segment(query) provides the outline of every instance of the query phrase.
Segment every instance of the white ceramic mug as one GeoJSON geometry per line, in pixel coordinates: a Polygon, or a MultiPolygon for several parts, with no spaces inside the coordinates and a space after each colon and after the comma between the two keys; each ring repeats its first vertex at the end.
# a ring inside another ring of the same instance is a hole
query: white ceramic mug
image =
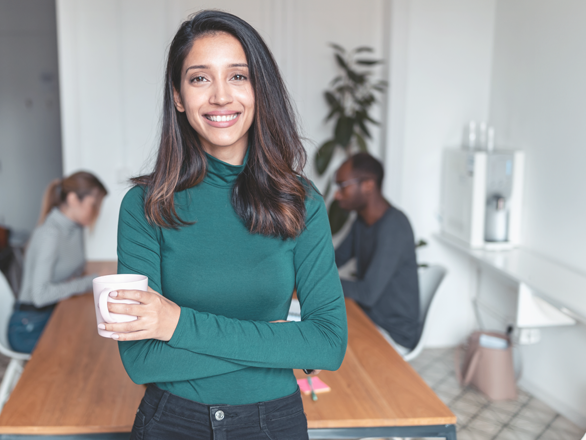
{"type": "MultiPolygon", "coordinates": [[[[93,288],[97,325],[104,323],[115,323],[130,322],[138,318],[135,316],[114,313],[110,313],[107,306],[108,302],[114,303],[135,304],[140,304],[137,301],[124,299],[121,300],[110,297],[111,291],[124,290],[138,290],[147,291],[148,287],[148,277],[141,275],[129,275],[124,274],[120,275],[110,275],[98,277],[93,279],[93,288]]],[[[111,338],[114,333],[98,328],[98,333],[104,337],[111,338]]]]}

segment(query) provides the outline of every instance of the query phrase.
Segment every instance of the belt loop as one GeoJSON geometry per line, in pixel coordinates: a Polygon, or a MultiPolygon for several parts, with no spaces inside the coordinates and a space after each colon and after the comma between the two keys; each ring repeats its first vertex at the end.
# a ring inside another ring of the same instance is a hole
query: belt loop
{"type": "Polygon", "coordinates": [[[258,405],[259,409],[259,414],[260,426],[263,431],[266,430],[266,426],[265,411],[264,402],[260,402],[258,405]]]}
{"type": "Polygon", "coordinates": [[[158,423],[163,411],[170,393],[168,391],[164,391],[164,392],[157,406],[157,409],[155,414],[153,418],[154,418],[158,423]]]}

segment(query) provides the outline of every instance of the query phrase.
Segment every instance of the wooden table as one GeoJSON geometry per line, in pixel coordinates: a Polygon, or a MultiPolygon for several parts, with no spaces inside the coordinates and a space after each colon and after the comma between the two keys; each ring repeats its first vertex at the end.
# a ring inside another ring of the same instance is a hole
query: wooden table
{"type": "MultiPolygon", "coordinates": [[[[127,439],[133,423],[135,412],[144,393],[144,387],[131,382],[123,368],[115,342],[98,336],[95,327],[95,315],[92,295],[88,294],[65,300],[59,304],[10,398],[0,416],[0,440],[16,439],[23,440],[41,435],[50,436],[42,438],[93,439],[108,438],[127,439]]],[[[404,437],[444,437],[451,440],[456,440],[455,426],[456,418],[410,366],[395,351],[380,334],[372,323],[354,302],[347,300],[349,342],[345,360],[337,372],[323,371],[319,377],[332,388],[332,392],[320,394],[316,403],[307,396],[302,396],[308,421],[310,438],[404,437]]],[[[298,377],[305,377],[304,373],[295,371],[298,377]]]]}
{"type": "MultiPolygon", "coordinates": [[[[374,437],[443,437],[456,440],[455,424],[456,417],[408,363],[390,346],[371,321],[352,300],[346,300],[349,339],[347,351],[341,367],[337,372],[323,371],[318,377],[331,387],[331,392],[318,394],[318,399],[315,403],[308,395],[302,397],[310,431],[310,439],[374,437]]],[[[297,378],[307,377],[302,371],[295,370],[297,378]]]]}

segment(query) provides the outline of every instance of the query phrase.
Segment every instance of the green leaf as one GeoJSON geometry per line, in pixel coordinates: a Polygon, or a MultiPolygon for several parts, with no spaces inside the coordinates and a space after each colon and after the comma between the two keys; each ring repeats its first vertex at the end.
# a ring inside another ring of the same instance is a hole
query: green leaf
{"type": "Polygon", "coordinates": [[[339,205],[337,200],[334,200],[331,204],[328,211],[328,216],[329,218],[331,231],[333,235],[340,231],[346,222],[349,216],[349,212],[342,209],[339,205]]]}
{"type": "Polygon", "coordinates": [[[334,78],[330,83],[330,87],[332,87],[340,81],[342,80],[342,76],[338,76],[334,78]]]}
{"type": "Polygon", "coordinates": [[[355,120],[346,116],[341,116],[338,120],[335,129],[335,140],[339,145],[343,147],[347,147],[350,142],[354,129],[355,120]]]}
{"type": "Polygon", "coordinates": [[[354,134],[356,138],[357,143],[360,151],[363,152],[368,152],[368,148],[366,142],[362,136],[359,133],[355,132],[354,134]]]}
{"type": "Polygon", "coordinates": [[[370,133],[363,120],[359,119],[358,118],[357,122],[360,128],[367,138],[371,139],[372,137],[370,133]]]}
{"type": "Polygon", "coordinates": [[[351,85],[344,85],[337,87],[335,90],[339,97],[345,97],[349,93],[352,97],[354,102],[357,99],[356,94],[356,87],[352,87],[351,85]]]}
{"type": "Polygon", "coordinates": [[[351,69],[343,58],[339,54],[335,54],[335,57],[338,64],[346,73],[349,79],[354,82],[358,84],[362,84],[365,82],[366,76],[365,74],[360,74],[351,69]]]}
{"type": "Polygon", "coordinates": [[[331,178],[327,180],[329,181],[328,182],[326,188],[323,195],[323,199],[326,200],[328,197],[331,190],[332,183],[332,179],[331,178]]]}
{"type": "Polygon", "coordinates": [[[323,175],[330,163],[336,146],[336,141],[330,140],[321,145],[315,157],[315,165],[319,176],[323,175]]]}
{"type": "Polygon", "coordinates": [[[366,77],[367,76],[363,74],[359,74],[355,72],[349,68],[346,68],[346,73],[347,71],[348,76],[354,83],[359,84],[364,84],[366,77]]]}
{"type": "Polygon", "coordinates": [[[356,53],[365,52],[374,52],[374,49],[370,47],[366,46],[362,46],[357,48],[353,51],[356,53]]]}
{"type": "Polygon", "coordinates": [[[375,120],[368,115],[369,114],[365,112],[365,116],[366,120],[367,120],[372,123],[376,125],[380,125],[380,122],[375,120]]]}
{"type": "Polygon", "coordinates": [[[427,246],[428,243],[423,239],[421,239],[415,244],[415,248],[417,248],[427,246]]]}
{"type": "Polygon", "coordinates": [[[339,54],[335,54],[336,62],[337,60],[338,65],[346,71],[348,71],[348,67],[346,62],[345,61],[339,54]]]}
{"type": "Polygon", "coordinates": [[[329,91],[326,91],[324,94],[325,98],[327,102],[331,108],[340,107],[340,104],[338,100],[334,95],[334,94],[329,91]]]}
{"type": "Polygon", "coordinates": [[[370,66],[378,64],[382,64],[384,62],[381,60],[376,60],[358,59],[360,60],[355,60],[356,64],[370,66]]]}
{"type": "Polygon", "coordinates": [[[375,101],[375,96],[369,93],[367,96],[366,96],[361,100],[359,102],[362,107],[366,109],[370,107],[375,101]]]}
{"type": "Polygon", "coordinates": [[[325,122],[328,122],[335,114],[340,113],[341,113],[341,107],[337,107],[332,109],[328,115],[325,120],[325,122]]]}
{"type": "Polygon", "coordinates": [[[329,43],[329,46],[336,50],[337,51],[343,53],[341,54],[345,54],[346,52],[346,50],[341,46],[337,44],[333,43],[329,43]]]}

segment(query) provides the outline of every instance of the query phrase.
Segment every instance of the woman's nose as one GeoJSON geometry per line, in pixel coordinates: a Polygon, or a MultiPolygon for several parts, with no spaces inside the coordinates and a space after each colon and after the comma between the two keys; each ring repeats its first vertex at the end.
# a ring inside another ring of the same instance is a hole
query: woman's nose
{"type": "Polygon", "coordinates": [[[233,99],[228,85],[222,82],[217,82],[214,86],[211,98],[211,104],[224,105],[231,103],[233,99]]]}

